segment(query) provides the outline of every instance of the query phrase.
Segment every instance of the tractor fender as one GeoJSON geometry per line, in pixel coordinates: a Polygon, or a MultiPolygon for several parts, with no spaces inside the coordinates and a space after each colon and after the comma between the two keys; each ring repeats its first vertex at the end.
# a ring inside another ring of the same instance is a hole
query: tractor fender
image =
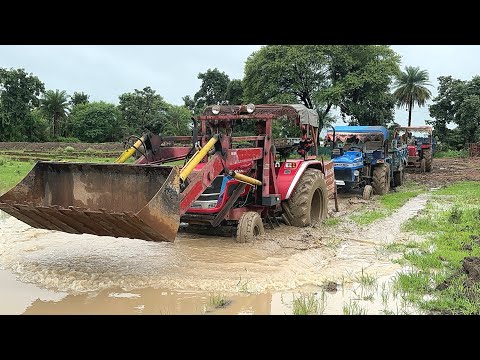
{"type": "MultiPolygon", "coordinates": [[[[298,161],[288,161],[282,164],[279,170],[277,180],[278,189],[281,196],[281,200],[287,200],[290,196],[296,185],[300,179],[302,175],[308,168],[312,168],[317,169],[323,172],[323,166],[321,161],[313,160],[304,161],[303,159],[298,161]],[[295,168],[289,167],[288,163],[292,163],[295,164],[295,168]]],[[[330,170],[333,179],[333,162],[331,168],[327,170],[327,174],[325,174],[325,178],[328,178],[330,170]]],[[[325,167],[328,168],[327,165],[328,162],[325,162],[325,167]]]]}

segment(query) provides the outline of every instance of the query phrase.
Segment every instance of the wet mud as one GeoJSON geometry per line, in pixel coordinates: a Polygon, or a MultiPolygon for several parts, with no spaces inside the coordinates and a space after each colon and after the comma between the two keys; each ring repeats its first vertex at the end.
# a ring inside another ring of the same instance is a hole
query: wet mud
{"type": "MultiPolygon", "coordinates": [[[[375,201],[366,202],[356,193],[340,194],[340,213],[334,213],[333,201],[329,205],[330,216],[341,220],[337,226],[320,226],[299,229],[283,225],[274,229],[266,228],[266,234],[258,238],[254,243],[238,244],[230,237],[218,237],[184,233],[179,233],[174,243],[156,243],[133,239],[69,234],[53,231],[35,229],[0,211],[0,291],[5,294],[0,301],[0,313],[5,314],[288,314],[295,313],[295,301],[305,294],[313,294],[320,306],[314,312],[325,314],[349,314],[414,313],[391,288],[392,280],[399,271],[407,271],[392,261],[396,255],[383,250],[387,244],[420,239],[411,234],[401,232],[400,227],[403,222],[416,215],[426,204],[429,193],[411,199],[391,216],[364,227],[357,225],[348,219],[350,212],[363,207],[375,207],[375,201]]],[[[479,180],[480,161],[474,161],[461,171],[463,159],[447,160],[435,158],[433,172],[429,175],[417,173],[414,169],[408,170],[407,179],[434,187],[446,185],[457,179],[457,170],[463,175],[457,180],[479,180]]]]}

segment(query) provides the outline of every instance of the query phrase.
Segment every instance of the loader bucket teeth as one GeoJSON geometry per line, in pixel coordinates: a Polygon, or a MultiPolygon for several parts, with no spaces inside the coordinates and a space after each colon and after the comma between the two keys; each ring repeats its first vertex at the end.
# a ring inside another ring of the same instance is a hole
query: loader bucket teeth
{"type": "Polygon", "coordinates": [[[103,236],[124,237],[156,241],[174,241],[180,222],[179,200],[180,182],[178,167],[171,167],[151,165],[38,162],[22,181],[9,191],[0,197],[0,209],[33,227],[79,234],[85,233],[103,236]]]}

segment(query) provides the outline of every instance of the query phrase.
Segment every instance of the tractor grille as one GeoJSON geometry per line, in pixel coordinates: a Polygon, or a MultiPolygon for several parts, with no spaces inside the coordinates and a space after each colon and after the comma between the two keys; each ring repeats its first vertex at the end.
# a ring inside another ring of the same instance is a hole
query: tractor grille
{"type": "Polygon", "coordinates": [[[334,172],[335,176],[335,180],[352,181],[353,181],[352,170],[348,169],[335,169],[334,172]]]}

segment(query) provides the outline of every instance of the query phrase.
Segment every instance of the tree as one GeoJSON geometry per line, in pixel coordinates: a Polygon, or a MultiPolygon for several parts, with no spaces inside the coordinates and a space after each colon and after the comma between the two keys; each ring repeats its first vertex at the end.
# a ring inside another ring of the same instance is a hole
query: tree
{"type": "Polygon", "coordinates": [[[161,123],[164,124],[163,125],[159,132],[164,135],[177,136],[182,136],[191,135],[191,119],[192,115],[190,111],[186,107],[182,106],[171,105],[169,104],[167,109],[165,121],[161,123]]]}
{"type": "Polygon", "coordinates": [[[121,113],[128,130],[132,134],[141,134],[148,131],[160,132],[163,126],[162,122],[165,121],[168,105],[159,94],[156,94],[154,90],[149,87],[146,87],[142,90],[135,89],[133,93],[125,93],[119,96],[120,101],[119,106],[121,113]]]}
{"type": "Polygon", "coordinates": [[[228,76],[225,72],[221,72],[216,68],[214,69],[208,69],[207,72],[198,74],[198,79],[202,80],[200,88],[194,95],[193,99],[188,95],[183,97],[185,107],[191,110],[196,115],[200,114],[204,109],[207,106],[218,104],[226,104],[238,101],[240,102],[242,89],[241,80],[233,80],[234,83],[230,85],[231,82],[228,76]]]}
{"type": "Polygon", "coordinates": [[[85,104],[89,103],[89,97],[91,97],[83,92],[74,92],[73,96],[71,96],[70,105],[71,103],[72,107],[80,104],[85,104]]]}
{"type": "Polygon", "coordinates": [[[243,98],[243,91],[244,93],[242,80],[238,79],[231,79],[233,80],[229,81],[226,89],[225,96],[225,100],[228,104],[233,105],[239,105],[244,103],[243,98]]]}
{"type": "Polygon", "coordinates": [[[223,72],[221,72],[216,68],[212,70],[208,69],[206,73],[198,73],[198,79],[202,80],[202,83],[200,89],[194,96],[194,100],[196,104],[196,108],[199,108],[203,110],[206,106],[217,104],[224,104],[226,101],[225,97],[229,81],[230,81],[229,77],[223,72]]]}
{"type": "Polygon", "coordinates": [[[70,115],[70,120],[72,128],[72,135],[82,141],[89,142],[108,142],[119,141],[124,136],[122,122],[122,117],[118,108],[113,104],[102,102],[92,102],[94,103],[80,104],[74,107],[70,115]]]}
{"type": "Polygon", "coordinates": [[[51,90],[47,90],[44,95],[43,99],[41,101],[41,108],[47,117],[51,120],[52,124],[52,135],[55,137],[64,135],[62,131],[63,126],[62,121],[65,120],[69,106],[68,96],[65,90],[59,91],[57,88],[55,91],[51,90]]]}
{"type": "Polygon", "coordinates": [[[187,96],[182,97],[182,99],[184,102],[184,107],[188,109],[193,113],[195,112],[195,102],[191,97],[190,95],[185,95],[187,96]]]}
{"type": "Polygon", "coordinates": [[[29,141],[38,142],[50,141],[50,123],[43,112],[39,107],[31,111],[31,116],[33,121],[32,124],[31,136],[29,141]]]}
{"type": "Polygon", "coordinates": [[[429,108],[430,115],[435,119],[426,122],[434,126],[436,135],[441,141],[445,142],[451,147],[459,148],[463,147],[465,143],[479,141],[480,137],[480,76],[473,77],[471,81],[462,81],[448,76],[438,78],[439,84],[437,97],[433,98],[433,103],[429,108]],[[459,127],[453,131],[447,128],[447,124],[455,124],[459,127]]]}
{"type": "Polygon", "coordinates": [[[245,63],[245,77],[243,81],[245,102],[264,103],[301,103],[319,113],[321,127],[332,120],[328,116],[333,108],[338,108],[345,121],[356,122],[363,125],[376,125],[385,124],[393,120],[394,100],[388,89],[394,77],[398,72],[400,58],[387,46],[361,45],[295,45],[291,46],[279,45],[268,45],[251,54],[245,63]]]}
{"type": "Polygon", "coordinates": [[[426,70],[422,70],[418,67],[406,66],[405,72],[401,72],[398,76],[395,85],[394,85],[396,89],[393,94],[397,101],[398,107],[406,106],[409,112],[408,121],[408,126],[411,126],[411,115],[413,107],[417,104],[419,107],[424,106],[426,102],[431,96],[431,91],[425,86],[430,86],[428,73],[426,70]]]}
{"type": "Polygon", "coordinates": [[[39,105],[39,97],[44,90],[44,85],[35,75],[26,73],[24,69],[10,69],[0,68],[0,141],[30,141],[33,139],[34,119],[30,111],[39,105]]]}
{"type": "Polygon", "coordinates": [[[430,115],[436,120],[426,122],[434,126],[436,135],[442,138],[446,138],[448,131],[447,125],[455,123],[455,116],[464,97],[465,86],[465,82],[457,79],[454,79],[450,76],[442,76],[438,78],[439,85],[438,88],[438,95],[432,100],[433,104],[429,108],[430,115]]]}

